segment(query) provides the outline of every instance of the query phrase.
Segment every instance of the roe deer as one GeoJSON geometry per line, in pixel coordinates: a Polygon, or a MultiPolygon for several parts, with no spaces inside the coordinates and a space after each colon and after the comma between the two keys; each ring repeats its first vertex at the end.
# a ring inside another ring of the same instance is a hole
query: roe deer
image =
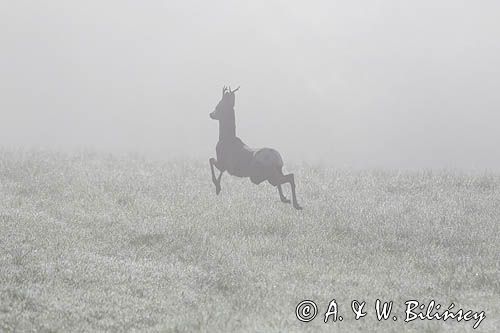
{"type": "Polygon", "coordinates": [[[281,185],[287,183],[291,185],[293,207],[296,209],[303,209],[297,202],[295,190],[295,183],[293,174],[284,175],[282,171],[283,165],[283,161],[278,151],[270,148],[251,149],[246,145],[236,135],[235,126],[235,113],[234,109],[235,101],[235,93],[239,87],[232,91],[231,88],[223,87],[222,92],[222,98],[216,107],[214,111],[209,114],[211,118],[219,121],[219,140],[216,147],[216,153],[217,159],[213,158],[209,158],[213,182],[216,188],[216,194],[220,194],[221,188],[220,183],[223,172],[227,170],[229,174],[239,177],[248,177],[255,185],[267,180],[272,185],[277,187],[281,201],[285,203],[291,202],[284,196],[281,185]],[[219,177],[215,177],[214,166],[220,171],[219,177]]]}

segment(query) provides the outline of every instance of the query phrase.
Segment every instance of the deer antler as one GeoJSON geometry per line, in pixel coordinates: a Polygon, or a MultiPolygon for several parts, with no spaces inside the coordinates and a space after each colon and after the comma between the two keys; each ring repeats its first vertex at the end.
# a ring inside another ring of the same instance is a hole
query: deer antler
{"type": "Polygon", "coordinates": [[[231,93],[233,93],[239,90],[240,88],[240,86],[237,87],[237,88],[231,91],[231,93]]]}

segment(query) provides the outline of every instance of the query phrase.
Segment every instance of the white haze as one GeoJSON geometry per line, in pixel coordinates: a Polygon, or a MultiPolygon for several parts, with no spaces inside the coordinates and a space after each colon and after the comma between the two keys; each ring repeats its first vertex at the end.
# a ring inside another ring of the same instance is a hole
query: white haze
{"type": "Polygon", "coordinates": [[[218,126],[208,115],[219,101],[223,84],[242,85],[236,100],[237,134],[250,146],[268,146],[278,149],[286,160],[324,161],[339,166],[406,168],[410,167],[500,169],[500,92],[500,2],[443,0],[425,1],[217,1],[67,1],[5,1],[0,2],[0,145],[7,147],[34,147],[69,150],[82,148],[114,152],[135,152],[168,158],[174,156],[208,157],[214,155],[218,126]]]}

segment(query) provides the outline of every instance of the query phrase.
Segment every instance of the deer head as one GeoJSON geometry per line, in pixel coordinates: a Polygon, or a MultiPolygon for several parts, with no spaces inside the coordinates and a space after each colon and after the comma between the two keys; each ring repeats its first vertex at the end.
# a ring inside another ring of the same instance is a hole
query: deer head
{"type": "Polygon", "coordinates": [[[239,87],[233,90],[229,87],[224,86],[222,89],[222,97],[216,107],[214,111],[209,114],[212,119],[219,120],[228,112],[234,112],[235,98],[235,92],[239,90],[239,87]]]}

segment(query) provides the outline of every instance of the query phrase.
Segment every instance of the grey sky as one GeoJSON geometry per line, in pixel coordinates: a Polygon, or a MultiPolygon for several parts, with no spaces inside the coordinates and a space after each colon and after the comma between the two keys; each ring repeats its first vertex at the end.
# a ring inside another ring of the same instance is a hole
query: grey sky
{"type": "Polygon", "coordinates": [[[244,2],[234,1],[20,1],[0,1],[0,42],[0,142],[2,146],[42,147],[69,149],[84,147],[106,151],[133,151],[167,157],[173,155],[212,156],[217,139],[217,123],[207,117],[220,99],[222,85],[242,86],[236,98],[237,132],[251,146],[269,146],[280,150],[285,159],[330,161],[339,166],[500,168],[500,109],[500,1],[289,1],[261,0],[244,2]]]}

